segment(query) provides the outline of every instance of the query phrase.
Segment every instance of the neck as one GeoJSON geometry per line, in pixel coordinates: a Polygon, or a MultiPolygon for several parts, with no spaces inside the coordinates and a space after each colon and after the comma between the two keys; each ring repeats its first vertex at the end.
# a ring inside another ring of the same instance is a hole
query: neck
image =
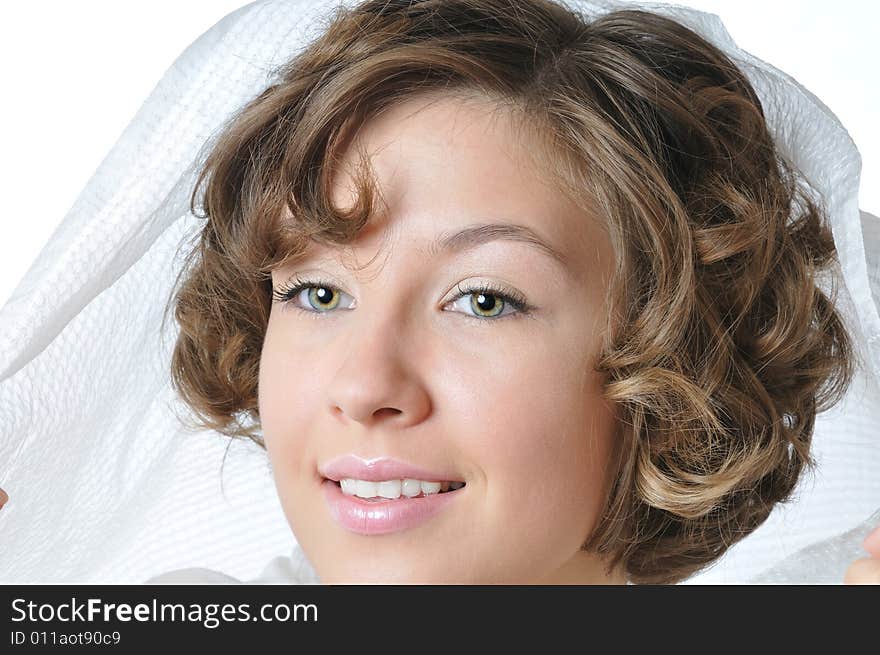
{"type": "Polygon", "coordinates": [[[617,567],[609,573],[605,563],[596,554],[583,551],[578,551],[574,556],[557,569],[538,581],[536,584],[559,585],[626,585],[626,580],[625,574],[621,567],[617,567]]]}

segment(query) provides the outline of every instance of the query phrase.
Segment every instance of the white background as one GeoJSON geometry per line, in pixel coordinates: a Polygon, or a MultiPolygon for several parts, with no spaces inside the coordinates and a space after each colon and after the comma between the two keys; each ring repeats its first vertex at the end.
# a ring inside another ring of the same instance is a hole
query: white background
{"type": "MultiPolygon", "coordinates": [[[[2,228],[0,239],[0,305],[8,298],[110,148],[172,62],[192,41],[231,11],[247,3],[240,0],[151,0],[147,2],[105,0],[47,1],[4,3],[0,25],[0,127],[2,134],[0,165],[3,193],[2,228]]],[[[877,36],[880,3],[853,0],[788,2],[742,0],[684,0],[678,3],[718,14],[739,46],[793,76],[828,105],[850,132],[863,157],[860,208],[880,216],[880,109],[877,36]]]]}

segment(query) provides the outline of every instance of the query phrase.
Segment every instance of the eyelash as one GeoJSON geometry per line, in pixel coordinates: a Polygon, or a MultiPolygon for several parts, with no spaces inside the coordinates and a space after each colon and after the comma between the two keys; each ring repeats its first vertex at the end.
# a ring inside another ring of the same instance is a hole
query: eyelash
{"type": "MultiPolygon", "coordinates": [[[[515,309],[513,313],[490,318],[465,313],[464,316],[482,323],[524,316],[529,314],[533,308],[522,295],[515,291],[495,288],[484,283],[463,288],[457,284],[457,288],[460,293],[446,304],[451,304],[468,295],[477,294],[491,295],[503,301],[505,306],[509,305],[515,309]]],[[[339,291],[335,286],[317,279],[302,279],[298,277],[291,282],[292,286],[282,287],[273,291],[273,300],[280,303],[289,304],[295,309],[310,314],[319,315],[333,313],[333,311],[322,312],[306,309],[293,304],[293,300],[304,290],[310,288],[324,288],[339,291]]]]}

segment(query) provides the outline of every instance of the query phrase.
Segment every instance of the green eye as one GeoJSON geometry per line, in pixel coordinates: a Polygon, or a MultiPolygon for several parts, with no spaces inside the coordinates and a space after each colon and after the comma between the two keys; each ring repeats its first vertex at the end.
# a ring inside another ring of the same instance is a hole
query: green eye
{"type": "Polygon", "coordinates": [[[504,311],[506,304],[501,296],[487,293],[469,293],[471,308],[477,316],[484,316],[489,318],[493,318],[500,315],[504,311]]]}
{"type": "Polygon", "coordinates": [[[466,288],[458,287],[459,295],[452,301],[453,305],[466,296],[470,298],[468,305],[472,313],[463,312],[468,316],[484,319],[494,320],[511,315],[521,315],[528,314],[531,308],[523,297],[519,293],[512,291],[502,291],[484,284],[466,288]],[[504,313],[508,308],[516,310],[504,313]]]}
{"type": "Polygon", "coordinates": [[[340,304],[342,295],[347,295],[330,285],[319,281],[303,280],[297,279],[291,287],[286,289],[278,289],[273,292],[273,299],[280,303],[290,304],[296,309],[317,314],[322,314],[334,311],[340,304]],[[305,300],[301,299],[302,291],[307,291],[305,300]]]}
{"type": "Polygon", "coordinates": [[[341,294],[337,292],[331,287],[321,286],[319,287],[309,287],[308,299],[311,306],[320,311],[335,309],[339,304],[339,298],[341,294]]]}

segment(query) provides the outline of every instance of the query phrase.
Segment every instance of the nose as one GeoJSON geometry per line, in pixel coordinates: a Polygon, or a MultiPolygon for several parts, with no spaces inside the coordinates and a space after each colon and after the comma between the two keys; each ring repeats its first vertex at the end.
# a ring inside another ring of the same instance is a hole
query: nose
{"type": "Polygon", "coordinates": [[[422,422],[431,410],[431,401],[424,377],[424,357],[420,355],[417,335],[404,335],[402,327],[390,321],[377,321],[370,325],[359,323],[350,336],[349,349],[330,385],[330,408],[342,420],[351,420],[369,428],[384,424],[397,429],[422,422]]]}

